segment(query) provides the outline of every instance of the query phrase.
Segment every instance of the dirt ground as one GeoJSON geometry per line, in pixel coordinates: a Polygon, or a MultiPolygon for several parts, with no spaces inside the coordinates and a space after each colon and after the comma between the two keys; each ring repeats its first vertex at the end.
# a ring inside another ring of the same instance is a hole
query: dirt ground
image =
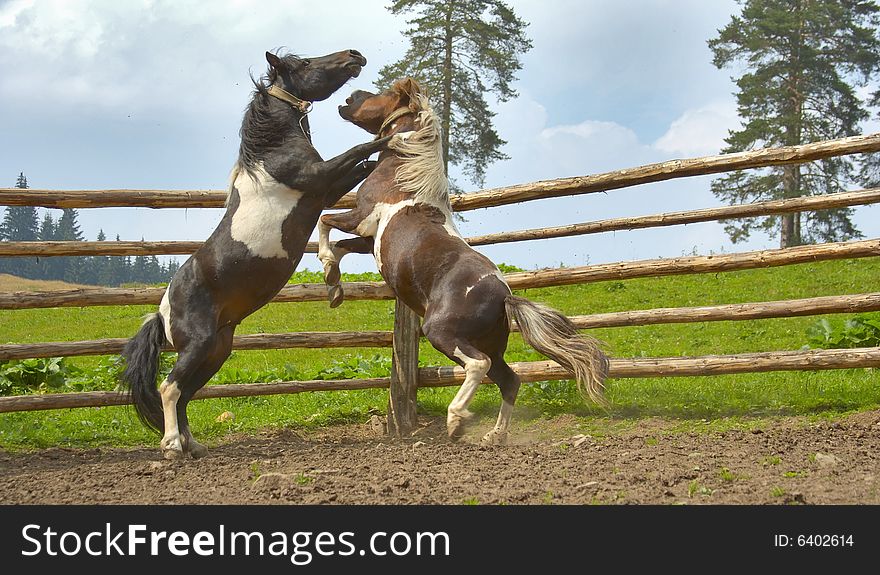
{"type": "Polygon", "coordinates": [[[0,504],[160,503],[199,504],[822,504],[880,504],[880,411],[857,413],[839,421],[811,423],[803,418],[779,418],[750,430],[675,432],[676,422],[649,418],[612,434],[593,436],[579,428],[575,418],[565,416],[519,424],[509,446],[480,446],[478,439],[492,422],[481,421],[457,444],[445,438],[442,419],[425,419],[413,437],[397,441],[380,435],[375,424],[335,426],[308,433],[289,430],[233,439],[212,448],[210,456],[202,460],[164,461],[157,449],[48,449],[25,453],[0,451],[0,504]]]}

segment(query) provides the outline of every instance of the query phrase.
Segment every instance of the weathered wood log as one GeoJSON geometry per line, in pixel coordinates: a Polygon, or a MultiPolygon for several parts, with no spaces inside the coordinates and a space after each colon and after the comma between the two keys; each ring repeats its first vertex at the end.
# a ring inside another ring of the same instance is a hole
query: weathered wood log
{"type": "MultiPolygon", "coordinates": [[[[392,347],[392,332],[382,331],[369,331],[367,332],[304,332],[242,335],[233,337],[233,350],[251,350],[311,348],[392,347]]],[[[0,361],[5,360],[33,358],[86,356],[120,354],[128,338],[108,338],[96,340],[65,342],[49,342],[18,344],[0,344],[0,361]]],[[[173,346],[165,345],[164,351],[174,351],[173,346]]]]}
{"type": "MultiPolygon", "coordinates": [[[[113,207],[179,208],[224,208],[227,196],[227,190],[145,190],[123,189],[95,190],[64,190],[0,188],[0,205],[17,206],[37,206],[49,208],[90,208],[113,207]]],[[[355,193],[348,193],[332,209],[350,209],[356,206],[355,193]]]]}
{"type": "Polygon", "coordinates": [[[139,242],[127,241],[32,241],[28,242],[0,242],[0,257],[44,257],[67,256],[92,256],[96,255],[111,256],[144,255],[182,255],[194,253],[204,242],[198,241],[143,241],[139,242]]]}
{"type": "MultiPolygon", "coordinates": [[[[512,289],[523,289],[567,285],[610,280],[743,270],[839,259],[868,257],[880,255],[880,239],[846,242],[730,254],[621,262],[588,266],[513,273],[505,276],[512,289]]],[[[0,309],[17,309],[74,306],[159,304],[164,288],[125,289],[121,288],[96,288],[60,291],[0,293],[0,309]]],[[[285,287],[273,301],[280,302],[325,301],[327,288],[322,284],[300,284],[285,287]]],[[[382,282],[354,282],[345,284],[346,297],[351,300],[368,300],[393,299],[393,291],[382,282]]]]}
{"type": "MultiPolygon", "coordinates": [[[[39,292],[14,292],[0,293],[0,309],[31,309],[53,307],[79,307],[121,305],[158,305],[166,288],[84,288],[72,290],[59,290],[39,292]]],[[[276,302],[303,302],[326,301],[326,286],[322,284],[296,284],[287,286],[271,301],[276,302]]],[[[353,282],[344,284],[347,300],[383,300],[394,299],[393,291],[382,282],[353,282]]]]}
{"type": "MultiPolygon", "coordinates": [[[[771,166],[802,163],[837,156],[880,151],[880,133],[876,133],[796,146],[773,148],[721,155],[669,161],[593,175],[536,182],[492,189],[451,197],[453,210],[463,211],[547,198],[599,192],[676,178],[771,166]]],[[[0,205],[29,205],[56,208],[115,207],[188,208],[225,206],[226,190],[69,190],[65,191],[9,188],[0,188],[0,205]]],[[[355,206],[354,193],[348,193],[333,208],[349,209],[355,206]]]]}
{"type": "Polygon", "coordinates": [[[620,262],[588,266],[506,274],[505,278],[512,289],[524,289],[587,283],[600,281],[701,273],[709,273],[744,270],[840,259],[880,256],[880,238],[865,241],[833,243],[789,248],[707,256],[692,256],[677,258],[646,260],[631,262],[620,262]]]}
{"type": "MultiPolygon", "coordinates": [[[[844,313],[862,313],[880,310],[880,292],[875,293],[820,297],[766,302],[756,302],[683,308],[660,308],[575,316],[569,317],[578,329],[588,329],[661,324],[712,321],[735,321],[844,313]]],[[[373,331],[369,332],[308,332],[280,334],[259,334],[236,336],[233,341],[233,348],[239,350],[340,347],[391,347],[393,341],[392,332],[373,331]]],[[[124,337],[98,340],[70,342],[48,342],[17,344],[0,344],[0,360],[118,354],[128,340],[124,337]]],[[[515,322],[511,329],[518,332],[515,322]]],[[[169,345],[165,351],[174,351],[169,345]]]]}
{"type": "Polygon", "coordinates": [[[753,168],[802,163],[836,156],[880,151],[880,133],[876,133],[796,146],[774,148],[681,160],[674,160],[599,174],[543,181],[493,189],[455,196],[451,198],[453,209],[459,211],[506,205],[534,200],[607,191],[677,178],[711,174],[753,168]]]}
{"type": "MultiPolygon", "coordinates": [[[[880,347],[836,350],[782,351],[694,357],[640,358],[611,358],[609,377],[614,378],[673,377],[698,376],[779,371],[807,371],[880,367],[880,347]]],[[[195,394],[195,399],[299,393],[308,391],[351,390],[390,387],[390,378],[215,385],[204,387],[195,394]]],[[[84,392],[0,397],[0,412],[122,405],[130,403],[126,396],[118,392],[84,392]]],[[[570,373],[553,361],[511,363],[523,382],[528,382],[571,378],[570,373]]],[[[419,368],[419,387],[459,386],[464,380],[464,370],[456,365],[419,368]]]]}
{"type": "Polygon", "coordinates": [[[880,202],[880,187],[866,190],[841,193],[824,196],[817,196],[770,201],[752,204],[676,212],[636,217],[618,218],[553,227],[488,234],[467,238],[469,245],[476,246],[521,241],[566,237],[614,231],[662,227],[719,220],[807,211],[870,204],[880,202]]]}
{"type": "MultiPolygon", "coordinates": [[[[811,197],[777,200],[752,204],[624,218],[619,218],[559,226],[482,235],[465,239],[472,246],[573,236],[615,231],[660,227],[743,217],[778,214],[870,204],[880,202],[880,187],[866,190],[811,197]]],[[[127,241],[89,242],[35,242],[0,242],[0,257],[29,257],[74,256],[169,255],[194,253],[203,243],[195,241],[181,241],[131,242],[127,241]]],[[[308,242],[304,253],[317,253],[317,242],[308,242]]]]}
{"type": "MultiPolygon", "coordinates": [[[[45,257],[68,256],[119,256],[142,255],[188,255],[193,253],[204,243],[200,241],[107,241],[103,242],[95,241],[31,241],[27,242],[0,242],[0,257],[45,257]]],[[[317,253],[317,242],[308,242],[304,253],[317,253]]]]}
{"type": "Polygon", "coordinates": [[[387,434],[397,437],[404,437],[417,428],[416,395],[419,377],[418,365],[420,333],[420,317],[399,299],[395,303],[395,319],[393,337],[393,353],[387,416],[387,434]]]}
{"type": "MultiPolygon", "coordinates": [[[[348,390],[387,388],[389,384],[389,378],[374,378],[370,379],[296,381],[290,382],[211,385],[205,386],[196,393],[193,399],[204,399],[226,397],[246,397],[267,395],[290,394],[317,391],[348,390]]],[[[131,402],[125,393],[114,391],[95,391],[93,392],[46,394],[0,397],[0,413],[18,411],[34,411],[38,410],[127,405],[131,402]]]]}
{"type": "MultiPolygon", "coordinates": [[[[858,348],[852,349],[781,351],[688,357],[636,358],[610,358],[609,377],[615,379],[634,378],[703,376],[780,371],[814,371],[835,369],[874,368],[880,367],[880,348],[858,348]]],[[[557,363],[549,360],[543,361],[510,363],[523,382],[571,379],[570,373],[557,363]]],[[[420,368],[420,387],[435,387],[459,385],[464,381],[465,371],[456,365],[420,368]]],[[[486,377],[482,383],[489,384],[490,380],[486,377]]]]}
{"type": "Polygon", "coordinates": [[[578,329],[586,329],[711,321],[736,321],[843,313],[863,313],[873,311],[880,311],[880,292],[874,293],[837,296],[826,296],[793,300],[732,304],[683,308],[661,308],[605,313],[569,317],[578,329]]]}

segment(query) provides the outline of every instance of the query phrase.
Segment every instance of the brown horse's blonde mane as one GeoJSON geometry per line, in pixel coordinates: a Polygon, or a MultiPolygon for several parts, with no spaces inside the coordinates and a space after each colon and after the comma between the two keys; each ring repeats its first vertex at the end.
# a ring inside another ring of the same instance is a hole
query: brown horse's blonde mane
{"type": "Polygon", "coordinates": [[[390,141],[389,146],[403,160],[395,175],[395,180],[402,190],[413,194],[416,200],[437,205],[449,206],[448,182],[445,172],[442,145],[442,131],[440,119],[433,110],[426,96],[420,93],[412,93],[410,97],[410,109],[417,113],[416,124],[419,128],[415,131],[401,134],[390,141]]]}

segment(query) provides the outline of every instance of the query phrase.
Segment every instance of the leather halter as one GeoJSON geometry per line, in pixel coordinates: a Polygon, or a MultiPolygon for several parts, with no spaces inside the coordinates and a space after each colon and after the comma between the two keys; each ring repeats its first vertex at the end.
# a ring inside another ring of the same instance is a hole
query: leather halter
{"type": "Polygon", "coordinates": [[[312,102],[306,101],[296,97],[277,85],[273,84],[267,90],[268,94],[276,98],[286,102],[304,114],[308,114],[312,108],[312,102]]]}
{"type": "Polygon", "coordinates": [[[401,107],[392,112],[383,122],[380,127],[375,139],[377,140],[383,137],[382,134],[395,121],[408,114],[415,114],[412,110],[407,107],[401,107]]]}

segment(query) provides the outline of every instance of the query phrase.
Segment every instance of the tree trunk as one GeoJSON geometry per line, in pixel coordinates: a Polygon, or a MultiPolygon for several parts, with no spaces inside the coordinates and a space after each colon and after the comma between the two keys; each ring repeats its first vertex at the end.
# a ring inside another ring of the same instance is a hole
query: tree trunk
{"type": "MultiPolygon", "coordinates": [[[[786,146],[792,146],[802,144],[803,97],[800,92],[802,62],[801,49],[803,42],[804,17],[802,4],[798,2],[796,7],[799,17],[799,24],[792,40],[792,51],[790,55],[790,75],[788,79],[788,87],[787,108],[785,112],[785,118],[788,123],[786,127],[786,146]]],[[[785,248],[801,245],[800,213],[794,213],[781,216],[780,237],[780,247],[785,248]]],[[[802,196],[801,183],[801,174],[799,165],[788,165],[783,168],[783,199],[790,199],[802,196]]]]}
{"type": "Polygon", "coordinates": [[[444,32],[443,87],[443,108],[441,112],[443,157],[445,172],[448,176],[449,151],[451,124],[452,92],[452,85],[453,65],[452,61],[453,53],[453,42],[452,15],[454,8],[454,0],[450,0],[447,5],[445,17],[444,32]]]}

